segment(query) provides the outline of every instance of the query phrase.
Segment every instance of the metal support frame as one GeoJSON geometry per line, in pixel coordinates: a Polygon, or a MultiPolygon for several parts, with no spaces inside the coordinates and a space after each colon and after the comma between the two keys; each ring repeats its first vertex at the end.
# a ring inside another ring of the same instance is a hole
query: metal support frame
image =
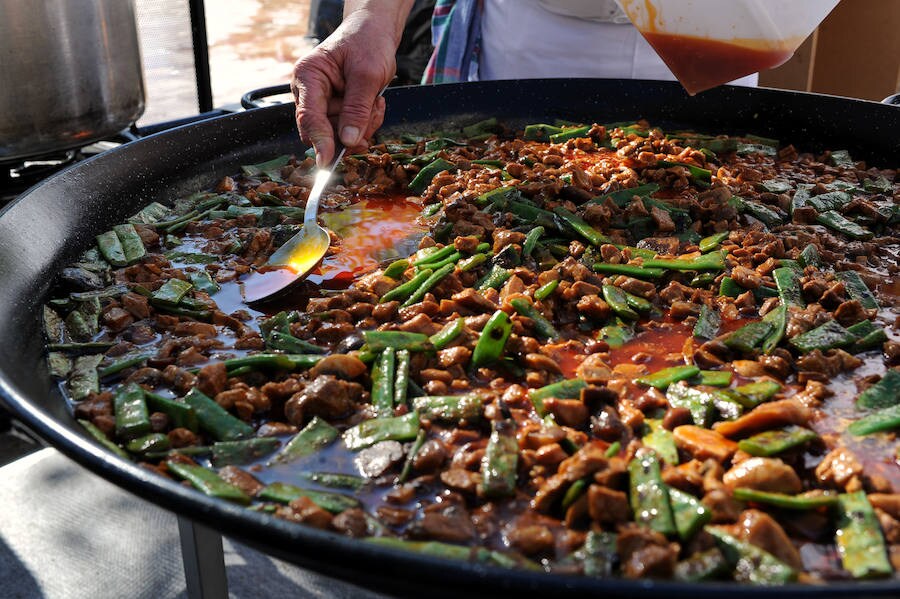
{"type": "Polygon", "coordinates": [[[192,521],[184,516],[177,516],[188,599],[228,599],[227,576],[224,561],[224,554],[221,535],[215,531],[192,521]]]}
{"type": "Polygon", "coordinates": [[[204,113],[213,110],[213,102],[206,21],[204,0],[188,0],[190,14],[193,46],[194,62],[196,77],[198,104],[199,112],[204,113]]]}

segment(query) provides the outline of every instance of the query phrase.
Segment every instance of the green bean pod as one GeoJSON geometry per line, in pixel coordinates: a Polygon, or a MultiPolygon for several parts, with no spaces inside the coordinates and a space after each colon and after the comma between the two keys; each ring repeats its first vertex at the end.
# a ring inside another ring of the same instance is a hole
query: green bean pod
{"type": "Polygon", "coordinates": [[[377,415],[381,417],[393,415],[394,375],[396,357],[394,348],[388,347],[381,352],[372,370],[371,402],[377,415]]]}
{"type": "Polygon", "coordinates": [[[168,470],[180,478],[188,481],[197,489],[209,496],[218,498],[248,506],[251,501],[250,497],[237,487],[221,479],[216,473],[201,466],[171,461],[165,462],[168,470]]]}
{"type": "Polygon", "coordinates": [[[441,330],[430,337],[430,340],[435,350],[440,350],[447,347],[463,332],[465,325],[465,320],[462,316],[445,325],[441,330]]]}
{"type": "Polygon", "coordinates": [[[410,376],[411,354],[409,350],[406,349],[396,350],[396,365],[394,381],[393,398],[393,406],[399,406],[406,405],[410,376]]]}
{"type": "Polygon", "coordinates": [[[492,422],[492,431],[481,465],[482,482],[481,495],[486,498],[497,498],[515,495],[519,446],[515,435],[516,427],[515,422],[511,418],[492,422]]]}
{"type": "Polygon", "coordinates": [[[528,318],[532,321],[535,332],[541,337],[551,340],[557,340],[560,336],[557,330],[553,327],[552,323],[548,320],[526,299],[522,297],[517,297],[510,300],[510,305],[515,309],[517,313],[528,318]]]}
{"type": "Polygon", "coordinates": [[[495,362],[502,356],[506,343],[512,331],[512,324],[507,314],[501,310],[497,310],[487,322],[480,335],[472,354],[471,363],[475,369],[495,362]]]}
{"type": "Polygon", "coordinates": [[[423,299],[425,295],[445,277],[455,269],[455,263],[451,263],[440,267],[436,270],[410,295],[408,299],[401,304],[403,308],[417,303],[423,299]]]}
{"type": "Polygon", "coordinates": [[[383,303],[396,300],[401,301],[405,300],[429,278],[434,272],[429,269],[424,269],[418,273],[410,280],[387,292],[378,302],[383,303]]]}

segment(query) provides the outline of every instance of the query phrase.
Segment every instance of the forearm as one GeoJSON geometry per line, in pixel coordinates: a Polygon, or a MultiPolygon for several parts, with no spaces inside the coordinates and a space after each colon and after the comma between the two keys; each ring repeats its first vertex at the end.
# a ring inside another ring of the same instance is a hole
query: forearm
{"type": "Polygon", "coordinates": [[[393,37],[395,46],[399,44],[405,25],[406,21],[415,0],[346,0],[344,4],[343,20],[347,20],[355,13],[362,11],[369,23],[377,22],[378,28],[391,33],[393,37]]]}

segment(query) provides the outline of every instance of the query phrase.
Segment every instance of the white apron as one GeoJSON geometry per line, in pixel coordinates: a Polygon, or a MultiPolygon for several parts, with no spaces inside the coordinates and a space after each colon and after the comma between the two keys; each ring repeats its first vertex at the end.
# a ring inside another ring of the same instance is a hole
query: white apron
{"type": "MultiPolygon", "coordinates": [[[[571,77],[585,77],[674,80],[674,76],[652,48],[621,12],[612,0],[484,0],[481,52],[478,77],[483,80],[571,77]]],[[[731,82],[739,85],[756,86],[758,73],[731,82]]]]}

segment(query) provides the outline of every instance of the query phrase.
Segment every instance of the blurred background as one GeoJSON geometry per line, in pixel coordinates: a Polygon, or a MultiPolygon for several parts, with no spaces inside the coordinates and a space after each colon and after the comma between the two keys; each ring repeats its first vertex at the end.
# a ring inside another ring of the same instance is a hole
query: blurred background
{"type": "MultiPolygon", "coordinates": [[[[146,109],[137,126],[178,119],[216,108],[236,108],[242,95],[251,90],[287,83],[294,63],[340,24],[343,7],[343,0],[135,0],[136,14],[145,73],[146,109]]],[[[430,16],[435,0],[416,0],[398,54],[398,85],[417,83],[431,52],[430,33],[430,16]]]]}
{"type": "MultiPolygon", "coordinates": [[[[233,105],[249,90],[288,82],[293,62],[307,52],[340,23],[342,0],[135,0],[145,72],[147,108],[138,125],[143,125],[180,118],[208,110],[233,105]]],[[[760,85],[879,100],[900,90],[900,0],[843,0],[786,65],[760,75],[760,85]]],[[[407,34],[398,57],[405,82],[417,81],[431,48],[428,16],[435,0],[418,0],[408,25],[407,34]]]]}

